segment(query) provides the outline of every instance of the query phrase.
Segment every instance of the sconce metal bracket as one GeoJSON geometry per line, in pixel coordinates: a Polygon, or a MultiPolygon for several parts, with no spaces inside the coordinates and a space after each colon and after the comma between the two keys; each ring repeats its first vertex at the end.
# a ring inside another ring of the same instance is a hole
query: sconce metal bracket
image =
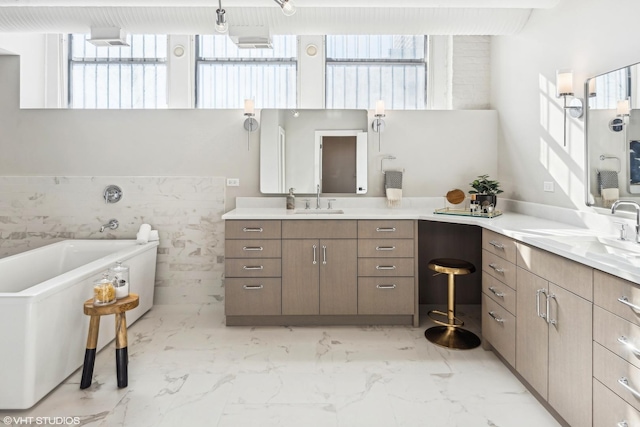
{"type": "Polygon", "coordinates": [[[612,119],[611,119],[609,123],[609,129],[613,132],[620,132],[625,129],[624,128],[625,123],[622,117],[616,117],[612,119]]]}
{"type": "Polygon", "coordinates": [[[372,121],[371,126],[373,131],[378,133],[384,131],[386,126],[385,121],[381,118],[377,117],[372,121]]]}
{"type": "Polygon", "coordinates": [[[259,129],[259,122],[254,118],[252,117],[248,117],[244,122],[244,129],[249,132],[253,132],[259,129]]]}
{"type": "Polygon", "coordinates": [[[574,118],[578,118],[582,117],[584,111],[583,108],[583,104],[582,99],[578,98],[573,98],[570,102],[568,107],[564,107],[569,111],[570,116],[574,118]]]}

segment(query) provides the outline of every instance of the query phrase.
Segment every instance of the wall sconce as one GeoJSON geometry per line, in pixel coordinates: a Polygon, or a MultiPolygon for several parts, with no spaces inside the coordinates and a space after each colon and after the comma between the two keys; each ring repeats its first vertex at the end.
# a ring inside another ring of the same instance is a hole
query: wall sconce
{"type": "Polygon", "coordinates": [[[568,106],[567,103],[567,97],[574,97],[573,86],[573,74],[571,70],[557,70],[556,77],[557,97],[563,97],[564,120],[563,137],[564,146],[566,146],[567,110],[571,116],[575,118],[580,118],[583,114],[583,104],[581,98],[573,98],[568,106]]]}
{"type": "Polygon", "coordinates": [[[248,117],[244,120],[244,128],[247,132],[248,140],[247,138],[248,144],[248,151],[249,149],[250,134],[258,129],[259,125],[258,121],[254,118],[255,114],[254,107],[254,101],[251,99],[245,99],[244,104],[244,116],[248,117]]]}
{"type": "Polygon", "coordinates": [[[611,131],[616,132],[622,131],[627,123],[625,118],[630,115],[630,102],[628,98],[617,101],[616,117],[612,119],[609,123],[609,127],[611,131]]]}
{"type": "Polygon", "coordinates": [[[376,103],[375,113],[374,116],[375,118],[372,122],[371,126],[373,131],[379,133],[379,152],[381,149],[381,136],[380,134],[384,131],[385,127],[385,121],[381,118],[385,117],[385,106],[383,100],[377,100],[376,103]]]}
{"type": "MultiPolygon", "coordinates": [[[[219,7],[216,11],[216,19],[215,30],[220,33],[226,33],[228,29],[228,24],[226,20],[226,11],[222,7],[221,0],[219,0],[219,7]]],[[[293,4],[293,0],[274,0],[274,2],[280,6],[284,15],[287,16],[293,16],[296,12],[296,6],[293,4]]]]}

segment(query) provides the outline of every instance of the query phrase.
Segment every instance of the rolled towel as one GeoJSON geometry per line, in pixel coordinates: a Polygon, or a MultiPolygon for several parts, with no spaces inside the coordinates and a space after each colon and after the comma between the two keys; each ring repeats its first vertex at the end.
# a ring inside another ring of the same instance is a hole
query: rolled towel
{"type": "Polygon", "coordinates": [[[158,230],[151,230],[149,236],[149,241],[159,241],[159,237],[158,230]]]}
{"type": "Polygon", "coordinates": [[[136,236],[137,243],[140,244],[144,244],[148,243],[151,229],[151,226],[148,224],[142,224],[136,236]]]}

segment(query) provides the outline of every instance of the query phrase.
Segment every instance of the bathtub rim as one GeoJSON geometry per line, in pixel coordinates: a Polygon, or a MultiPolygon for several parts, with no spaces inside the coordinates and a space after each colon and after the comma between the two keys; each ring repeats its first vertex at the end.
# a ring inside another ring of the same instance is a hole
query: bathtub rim
{"type": "Polygon", "coordinates": [[[30,299],[38,300],[66,289],[64,286],[55,286],[56,282],[73,284],[79,280],[84,280],[101,272],[106,271],[109,265],[113,264],[117,261],[123,262],[151,249],[159,246],[159,241],[152,241],[145,244],[137,244],[136,239],[66,239],[61,241],[23,252],[10,257],[23,257],[56,245],[62,246],[70,242],[89,242],[93,243],[102,242],[131,242],[132,244],[67,272],[51,278],[18,292],[0,292],[0,305],[17,303],[19,300],[30,299]]]}

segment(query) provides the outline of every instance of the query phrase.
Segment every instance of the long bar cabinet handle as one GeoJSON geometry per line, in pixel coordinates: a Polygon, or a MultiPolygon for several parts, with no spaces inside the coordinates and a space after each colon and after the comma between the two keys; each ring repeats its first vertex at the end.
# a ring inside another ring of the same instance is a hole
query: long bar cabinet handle
{"type": "Polygon", "coordinates": [[[493,287],[489,287],[488,290],[492,292],[492,293],[498,297],[503,298],[505,294],[503,292],[499,292],[493,287]]]}
{"type": "Polygon", "coordinates": [[[256,228],[244,227],[243,230],[243,232],[263,232],[263,228],[261,227],[256,228]]]}
{"type": "Polygon", "coordinates": [[[493,269],[498,273],[504,273],[506,269],[498,267],[497,264],[493,263],[492,263],[488,265],[490,266],[489,267],[493,269]]]}
{"type": "Polygon", "coordinates": [[[554,325],[557,325],[557,319],[552,319],[551,317],[550,304],[550,300],[552,299],[556,299],[556,296],[553,294],[548,294],[547,297],[546,305],[547,315],[547,323],[554,325]]]}
{"type": "Polygon", "coordinates": [[[375,231],[380,232],[395,232],[396,230],[396,228],[394,227],[387,228],[383,227],[379,227],[375,229],[377,230],[375,231]]]}
{"type": "Polygon", "coordinates": [[[375,269],[380,270],[395,270],[396,268],[396,266],[395,265],[389,266],[381,266],[379,265],[375,267],[377,268],[375,269]]]}
{"type": "Polygon", "coordinates": [[[540,308],[540,295],[544,293],[545,297],[547,296],[546,291],[546,289],[538,289],[536,292],[536,309],[538,317],[539,317],[546,320],[547,315],[545,313],[541,313],[540,308]]]}
{"type": "Polygon", "coordinates": [[[315,265],[317,264],[317,258],[316,260],[317,255],[316,250],[317,250],[317,246],[315,245],[313,245],[313,260],[312,264],[315,265]]]}
{"type": "Polygon", "coordinates": [[[264,268],[265,267],[261,265],[259,266],[245,266],[247,265],[243,266],[243,270],[263,270],[264,268]]]}
{"type": "Polygon", "coordinates": [[[378,246],[376,247],[376,251],[391,251],[395,250],[395,246],[384,247],[378,246]]]}
{"type": "Polygon", "coordinates": [[[488,243],[496,248],[504,250],[505,248],[506,247],[502,244],[493,240],[488,243]]]}
{"type": "Polygon", "coordinates": [[[503,323],[504,321],[504,319],[497,316],[494,311],[489,311],[488,313],[495,321],[499,323],[503,323]]]}
{"type": "Polygon", "coordinates": [[[622,385],[625,389],[632,393],[635,397],[640,398],[640,392],[639,392],[630,386],[629,383],[628,379],[625,377],[621,377],[618,381],[618,383],[622,385]]]}
{"type": "Polygon", "coordinates": [[[636,311],[640,311],[640,306],[634,304],[630,302],[626,296],[623,296],[619,298],[618,297],[618,301],[623,304],[628,306],[634,310],[636,311]]]}
{"type": "Polygon", "coordinates": [[[247,246],[243,247],[243,251],[263,251],[263,247],[245,247],[247,246]]]}
{"type": "Polygon", "coordinates": [[[325,245],[322,246],[323,254],[323,265],[326,265],[327,263],[327,258],[326,254],[327,246],[325,245]]]}
{"type": "Polygon", "coordinates": [[[265,287],[261,284],[259,285],[243,285],[243,289],[248,290],[259,290],[264,288],[265,287]]]}
{"type": "Polygon", "coordinates": [[[396,288],[396,284],[379,284],[375,286],[379,289],[394,289],[396,288]]]}
{"type": "Polygon", "coordinates": [[[633,343],[629,342],[627,338],[624,336],[622,336],[617,339],[617,341],[623,344],[633,353],[638,356],[640,356],[640,349],[637,348],[633,343]]]}

